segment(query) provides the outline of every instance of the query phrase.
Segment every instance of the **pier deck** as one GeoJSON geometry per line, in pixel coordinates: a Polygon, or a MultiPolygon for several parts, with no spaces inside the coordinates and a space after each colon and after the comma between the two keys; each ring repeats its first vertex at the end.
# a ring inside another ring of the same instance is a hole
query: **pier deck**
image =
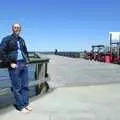
{"type": "Polygon", "coordinates": [[[47,94],[43,96],[39,96],[31,98],[31,106],[33,107],[33,111],[30,113],[25,115],[16,111],[12,106],[9,107],[1,110],[0,113],[0,120],[11,120],[9,119],[18,120],[52,120],[119,120],[120,118],[120,84],[120,66],[118,65],[108,64],[96,62],[89,61],[81,59],[77,59],[62,57],[60,56],[48,55],[46,56],[50,58],[50,62],[48,66],[48,72],[51,78],[51,80],[49,83],[51,87],[55,87],[55,89],[47,94]]]}

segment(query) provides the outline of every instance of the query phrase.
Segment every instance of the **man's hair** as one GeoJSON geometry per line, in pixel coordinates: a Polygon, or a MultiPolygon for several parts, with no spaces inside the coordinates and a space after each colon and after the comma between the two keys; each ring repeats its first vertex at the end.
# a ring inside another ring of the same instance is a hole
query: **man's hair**
{"type": "Polygon", "coordinates": [[[18,24],[14,24],[13,23],[12,28],[15,27],[20,27],[21,29],[21,25],[17,23],[18,24]]]}

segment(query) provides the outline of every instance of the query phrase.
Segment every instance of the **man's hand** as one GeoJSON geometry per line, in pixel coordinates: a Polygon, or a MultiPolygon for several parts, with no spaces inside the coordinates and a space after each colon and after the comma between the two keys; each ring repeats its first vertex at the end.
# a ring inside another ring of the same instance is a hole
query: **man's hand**
{"type": "Polygon", "coordinates": [[[17,66],[17,64],[13,63],[12,62],[10,66],[13,68],[16,68],[17,66]]]}

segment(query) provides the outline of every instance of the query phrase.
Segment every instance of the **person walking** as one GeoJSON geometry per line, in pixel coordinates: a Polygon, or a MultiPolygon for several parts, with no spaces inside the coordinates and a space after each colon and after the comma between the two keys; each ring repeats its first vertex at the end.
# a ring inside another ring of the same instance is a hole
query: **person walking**
{"type": "Polygon", "coordinates": [[[13,24],[12,27],[12,34],[8,36],[3,38],[0,45],[0,50],[2,53],[4,61],[6,61],[8,64],[8,69],[9,75],[11,82],[11,91],[12,91],[14,95],[15,101],[14,107],[19,111],[23,113],[27,113],[31,111],[32,111],[32,109],[29,105],[29,96],[28,79],[28,68],[29,58],[27,48],[24,40],[20,35],[21,29],[21,25],[19,24],[13,24]]]}

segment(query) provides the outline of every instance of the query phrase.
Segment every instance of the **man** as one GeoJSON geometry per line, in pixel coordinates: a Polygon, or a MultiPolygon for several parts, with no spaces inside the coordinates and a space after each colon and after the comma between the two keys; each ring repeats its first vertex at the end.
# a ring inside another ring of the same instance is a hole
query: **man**
{"type": "Polygon", "coordinates": [[[12,26],[12,31],[13,31],[12,35],[8,36],[4,38],[3,39],[0,46],[0,50],[2,51],[3,58],[8,64],[8,68],[9,74],[11,81],[12,87],[11,89],[14,95],[14,97],[16,101],[15,105],[16,109],[22,112],[23,113],[27,113],[31,111],[32,109],[29,105],[29,97],[28,80],[28,61],[29,63],[28,52],[25,43],[25,42],[22,37],[19,36],[21,31],[21,25],[19,24],[15,24],[13,25],[12,26]]]}

